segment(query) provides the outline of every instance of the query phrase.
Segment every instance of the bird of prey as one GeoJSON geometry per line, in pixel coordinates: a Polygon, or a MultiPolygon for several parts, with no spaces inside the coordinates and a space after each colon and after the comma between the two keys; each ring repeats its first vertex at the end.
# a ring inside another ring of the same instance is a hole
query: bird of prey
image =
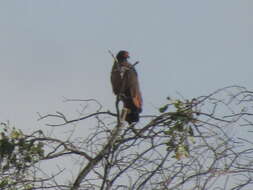
{"type": "Polygon", "coordinates": [[[120,51],[119,51],[114,62],[111,73],[111,81],[112,87],[114,94],[118,96],[121,101],[122,99],[123,103],[125,109],[126,107],[128,111],[125,120],[130,124],[134,122],[138,122],[139,120],[139,114],[142,110],[142,98],[139,85],[137,73],[133,65],[128,62],[129,55],[128,51],[122,50],[120,51]]]}

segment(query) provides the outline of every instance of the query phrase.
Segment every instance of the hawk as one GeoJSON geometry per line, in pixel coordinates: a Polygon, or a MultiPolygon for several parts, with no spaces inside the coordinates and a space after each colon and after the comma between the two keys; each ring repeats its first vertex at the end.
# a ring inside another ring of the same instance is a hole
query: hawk
{"type": "Polygon", "coordinates": [[[111,82],[113,91],[115,95],[119,96],[120,100],[124,101],[123,102],[124,107],[128,109],[128,111],[125,120],[130,124],[134,122],[138,122],[139,120],[139,114],[142,110],[142,98],[139,85],[137,73],[133,65],[128,62],[129,54],[127,51],[122,50],[120,51],[119,51],[114,62],[111,73],[111,82]]]}

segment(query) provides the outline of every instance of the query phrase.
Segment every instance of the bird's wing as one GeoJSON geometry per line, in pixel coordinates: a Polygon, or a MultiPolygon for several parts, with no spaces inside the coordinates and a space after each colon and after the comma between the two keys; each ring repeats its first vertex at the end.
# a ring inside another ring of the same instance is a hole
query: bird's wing
{"type": "Polygon", "coordinates": [[[120,93],[122,80],[121,79],[120,72],[117,68],[117,64],[119,64],[115,62],[112,68],[111,75],[111,82],[113,91],[117,96],[120,93]]]}
{"type": "Polygon", "coordinates": [[[128,76],[126,77],[127,79],[128,89],[130,90],[130,94],[133,102],[136,107],[140,110],[142,109],[142,98],[140,90],[138,78],[137,73],[134,68],[131,68],[127,73],[128,76]]]}

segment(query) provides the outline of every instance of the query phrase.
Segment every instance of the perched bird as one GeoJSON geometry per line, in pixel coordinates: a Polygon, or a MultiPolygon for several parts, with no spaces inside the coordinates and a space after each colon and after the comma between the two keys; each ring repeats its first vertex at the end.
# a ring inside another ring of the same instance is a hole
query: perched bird
{"type": "Polygon", "coordinates": [[[117,55],[111,71],[111,80],[113,92],[123,101],[124,107],[128,109],[128,111],[125,120],[130,124],[134,122],[138,122],[139,120],[139,114],[142,110],[142,98],[139,85],[137,73],[133,65],[128,62],[129,54],[127,51],[121,50],[117,55]]]}

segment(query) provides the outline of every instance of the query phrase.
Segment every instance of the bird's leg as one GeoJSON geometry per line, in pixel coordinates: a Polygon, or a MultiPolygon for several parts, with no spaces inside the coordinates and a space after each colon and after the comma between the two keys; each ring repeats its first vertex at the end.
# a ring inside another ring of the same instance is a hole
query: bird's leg
{"type": "Polygon", "coordinates": [[[116,138],[114,140],[116,141],[114,142],[119,141],[120,141],[122,137],[121,134],[120,136],[122,130],[124,126],[124,122],[129,109],[128,109],[124,107],[123,108],[118,119],[119,119],[118,128],[113,129],[112,134],[116,133],[115,132],[115,130],[117,130],[117,134],[118,134],[116,138]]]}
{"type": "Polygon", "coordinates": [[[117,95],[115,105],[117,113],[117,122],[119,126],[120,124],[120,116],[119,105],[120,97],[121,96],[117,95]]]}
{"type": "Polygon", "coordinates": [[[125,121],[126,117],[130,110],[127,108],[123,107],[120,118],[121,122],[125,121]]]}

